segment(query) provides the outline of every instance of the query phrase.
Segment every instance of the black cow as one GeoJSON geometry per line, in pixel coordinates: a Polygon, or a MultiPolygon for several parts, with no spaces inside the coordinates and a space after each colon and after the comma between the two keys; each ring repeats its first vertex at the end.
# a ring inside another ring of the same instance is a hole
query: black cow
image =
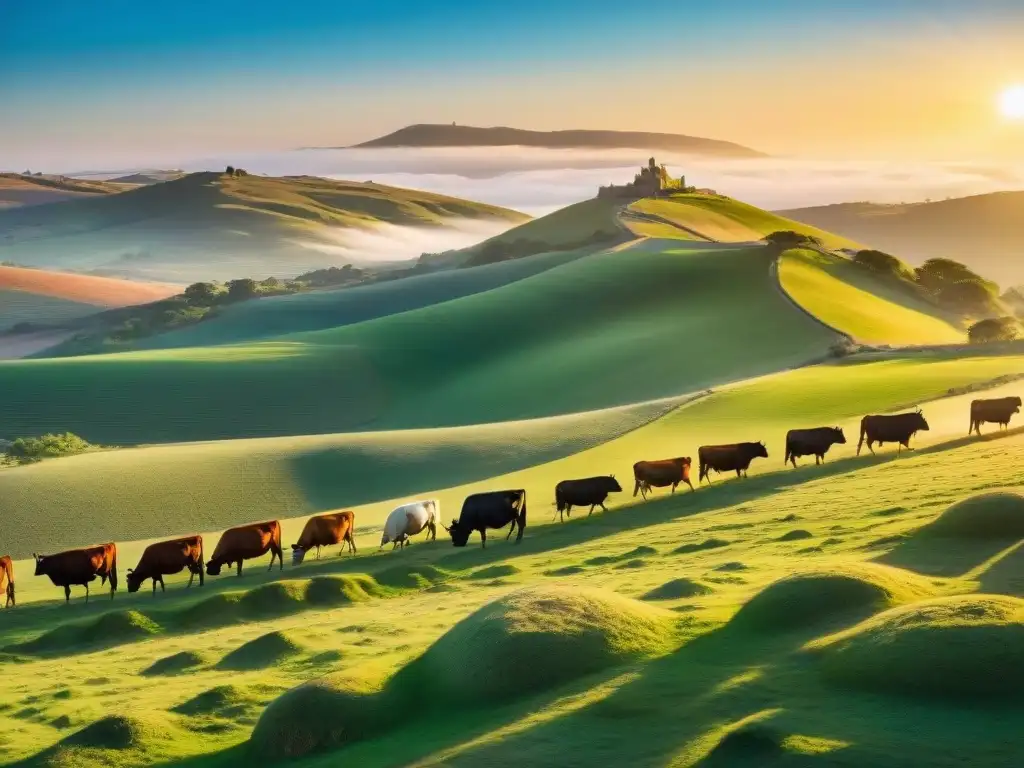
{"type": "Polygon", "coordinates": [[[972,401],[970,411],[971,421],[969,433],[976,432],[979,436],[981,423],[998,423],[1001,429],[1007,428],[1013,414],[1018,413],[1021,409],[1022,401],[1019,396],[994,399],[981,399],[972,401]]]}
{"type": "Polygon", "coordinates": [[[860,437],[857,450],[858,457],[865,440],[870,451],[874,454],[873,445],[876,441],[879,445],[889,442],[895,442],[899,443],[898,454],[903,447],[910,450],[909,441],[918,431],[929,431],[929,426],[919,408],[914,412],[891,415],[870,415],[863,417],[861,422],[860,437]]]}
{"type": "Polygon", "coordinates": [[[791,462],[795,469],[797,465],[796,458],[811,455],[816,456],[816,465],[822,463],[825,455],[833,444],[846,444],[846,440],[843,430],[837,427],[820,427],[818,428],[789,430],[786,437],[786,451],[784,463],[791,462]]]}
{"type": "Polygon", "coordinates": [[[558,483],[555,490],[556,507],[560,515],[560,521],[564,520],[564,516],[571,515],[571,507],[590,505],[588,516],[593,513],[595,506],[600,506],[603,511],[607,511],[604,503],[610,493],[621,492],[622,488],[614,476],[599,476],[582,479],[564,480],[558,483]]]}
{"type": "Polygon", "coordinates": [[[506,541],[511,537],[512,532],[518,525],[517,543],[521,541],[526,525],[526,489],[487,492],[473,495],[466,498],[462,507],[459,520],[453,520],[451,526],[444,529],[450,534],[454,546],[461,547],[466,545],[470,534],[474,531],[480,532],[482,546],[486,547],[486,529],[500,529],[511,523],[506,541]]]}
{"type": "Polygon", "coordinates": [[[699,467],[699,483],[706,479],[711,484],[710,469],[717,472],[730,471],[735,471],[738,477],[745,477],[749,466],[754,458],[761,457],[767,458],[768,454],[764,442],[746,442],[726,445],[702,446],[698,449],[699,467]]]}

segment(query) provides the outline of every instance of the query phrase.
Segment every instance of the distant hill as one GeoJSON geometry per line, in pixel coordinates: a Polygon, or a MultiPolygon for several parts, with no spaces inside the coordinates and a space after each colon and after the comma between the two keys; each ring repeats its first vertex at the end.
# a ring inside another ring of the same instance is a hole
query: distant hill
{"type": "Polygon", "coordinates": [[[110,183],[117,183],[139,185],[145,185],[164,182],[180,178],[186,174],[181,171],[153,171],[151,172],[138,172],[126,175],[120,176],[110,179],[110,183]]]}
{"type": "Polygon", "coordinates": [[[941,257],[954,259],[967,264],[981,274],[1005,286],[1024,284],[1024,192],[1002,192],[934,202],[894,205],[866,203],[849,203],[781,211],[781,215],[842,235],[875,248],[891,252],[916,265],[929,258],[941,257]]]}
{"type": "Polygon", "coordinates": [[[0,210],[58,202],[79,198],[123,192],[133,188],[135,184],[124,180],[108,181],[83,180],[62,176],[40,176],[12,173],[0,173],[0,210]]]}
{"type": "Polygon", "coordinates": [[[0,266],[0,334],[20,323],[47,324],[66,321],[108,309],[150,302],[180,293],[182,285],[139,282],[9,266],[0,266]]]}
{"type": "Polygon", "coordinates": [[[555,149],[634,149],[655,150],[729,157],[764,157],[764,153],[730,142],[676,134],[593,130],[532,131],[505,127],[481,127],[435,124],[419,124],[406,127],[385,136],[359,144],[352,148],[443,147],[473,147],[520,146],[555,149]]]}
{"type": "Polygon", "coordinates": [[[239,278],[289,277],[309,270],[365,260],[379,262],[409,260],[439,242],[451,247],[464,247],[529,219],[523,213],[436,194],[379,185],[304,177],[229,176],[221,173],[195,173],[162,183],[139,186],[121,195],[94,195],[43,208],[0,210],[0,261],[113,276],[182,283],[239,278]]]}

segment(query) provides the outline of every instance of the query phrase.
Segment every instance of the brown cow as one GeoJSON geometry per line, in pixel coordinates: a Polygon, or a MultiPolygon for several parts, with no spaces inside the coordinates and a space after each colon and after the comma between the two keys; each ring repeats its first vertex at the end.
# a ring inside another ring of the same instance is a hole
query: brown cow
{"type": "Polygon", "coordinates": [[[207,574],[211,576],[219,575],[223,565],[237,564],[237,575],[241,575],[244,560],[260,557],[269,550],[271,554],[270,570],[272,570],[275,557],[280,561],[280,570],[283,570],[283,555],[281,543],[281,526],[277,520],[249,524],[230,529],[222,534],[213,554],[206,566],[207,574]]]}
{"type": "Polygon", "coordinates": [[[165,591],[164,576],[178,573],[187,568],[190,573],[188,587],[192,586],[195,576],[199,576],[200,587],[204,584],[203,540],[200,534],[152,544],[145,549],[137,566],[127,571],[126,580],[129,593],[136,593],[145,579],[152,579],[153,595],[159,582],[162,591],[165,591]]]}
{"type": "Polygon", "coordinates": [[[639,492],[646,500],[646,495],[654,487],[666,487],[671,486],[672,494],[680,482],[686,483],[693,492],[694,488],[689,478],[692,461],[691,457],[680,457],[676,458],[654,461],[642,461],[634,464],[635,487],[633,497],[639,492]]]}
{"type": "MultiPolygon", "coordinates": [[[[349,551],[356,554],[356,547],[354,541],[354,512],[350,511],[337,512],[311,517],[305,525],[297,543],[292,545],[293,555],[293,565],[298,565],[302,563],[306,552],[315,547],[316,551],[316,559],[320,559],[320,548],[345,542],[349,551]]],[[[345,549],[341,549],[338,555],[344,555],[345,549]]]]}
{"type": "Polygon", "coordinates": [[[1018,395],[995,399],[980,399],[972,401],[970,408],[971,423],[969,433],[975,432],[980,436],[980,426],[984,423],[997,423],[1001,429],[1006,429],[1013,415],[1021,411],[1022,399],[1018,395]]]}
{"type": "Polygon", "coordinates": [[[699,469],[699,482],[706,480],[711,484],[710,471],[714,470],[718,472],[735,471],[738,477],[746,477],[750,465],[753,459],[760,457],[767,458],[768,454],[764,442],[745,442],[733,444],[702,446],[698,449],[699,469]]]}
{"type": "Polygon", "coordinates": [[[5,608],[16,606],[15,594],[13,560],[7,555],[0,557],[0,588],[4,588],[6,581],[6,589],[5,587],[6,599],[5,608]]]}
{"type": "Polygon", "coordinates": [[[100,576],[102,586],[109,578],[111,600],[117,588],[117,551],[114,542],[80,549],[71,550],[52,555],[33,555],[36,565],[35,576],[47,575],[54,585],[64,587],[66,602],[70,600],[70,586],[75,585],[85,586],[86,591],[86,602],[90,595],[90,583],[100,576]]]}

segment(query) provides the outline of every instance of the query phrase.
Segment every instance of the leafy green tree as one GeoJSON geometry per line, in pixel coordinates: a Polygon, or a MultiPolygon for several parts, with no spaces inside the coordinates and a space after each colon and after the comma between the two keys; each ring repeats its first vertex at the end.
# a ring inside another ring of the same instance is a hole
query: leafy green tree
{"type": "Polygon", "coordinates": [[[228,289],[228,300],[233,302],[249,300],[257,296],[259,291],[257,283],[253,280],[248,278],[230,280],[226,285],[228,289]]]}
{"type": "Polygon", "coordinates": [[[196,306],[209,306],[216,302],[219,292],[215,284],[208,282],[200,282],[189,285],[184,292],[184,296],[189,303],[196,306]]]}
{"type": "Polygon", "coordinates": [[[235,174],[235,169],[233,166],[229,165],[226,168],[225,173],[230,176],[234,176],[235,174]]]}
{"type": "Polygon", "coordinates": [[[868,249],[859,251],[853,257],[853,262],[874,272],[889,277],[901,277],[909,275],[910,271],[906,264],[896,257],[881,251],[868,249]]]}
{"type": "Polygon", "coordinates": [[[991,313],[998,307],[996,295],[991,286],[980,280],[966,280],[946,285],[939,291],[938,299],[941,304],[961,313],[979,315],[991,313]]]}
{"type": "Polygon", "coordinates": [[[941,258],[934,258],[928,260],[920,267],[915,270],[916,280],[921,287],[932,294],[937,295],[945,288],[951,285],[962,282],[984,282],[982,277],[963,264],[953,260],[941,258]]]}
{"type": "Polygon", "coordinates": [[[817,237],[800,233],[793,231],[785,230],[787,231],[777,231],[767,235],[763,240],[769,244],[782,249],[804,247],[822,247],[823,243],[821,239],[817,237]]]}
{"type": "Polygon", "coordinates": [[[1013,340],[1017,338],[1019,333],[1019,325],[1014,317],[1001,317],[982,320],[972,325],[968,330],[968,337],[971,343],[988,343],[1013,340]]]}

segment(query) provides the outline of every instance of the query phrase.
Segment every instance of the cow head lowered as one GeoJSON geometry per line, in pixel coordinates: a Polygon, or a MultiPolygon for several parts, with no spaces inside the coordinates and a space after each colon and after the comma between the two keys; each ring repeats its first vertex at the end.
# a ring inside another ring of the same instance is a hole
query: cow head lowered
{"type": "Polygon", "coordinates": [[[457,520],[452,520],[451,527],[444,527],[451,537],[454,546],[459,547],[463,547],[467,544],[469,536],[473,530],[470,526],[462,524],[457,520]]]}
{"type": "Polygon", "coordinates": [[[305,555],[308,550],[298,544],[293,544],[292,546],[293,565],[295,566],[299,565],[303,562],[305,555]]]}
{"type": "Polygon", "coordinates": [[[141,576],[135,573],[133,569],[129,568],[126,577],[127,588],[129,593],[134,593],[138,592],[143,580],[141,576]]]}
{"type": "Polygon", "coordinates": [[[223,564],[213,560],[207,561],[206,567],[207,575],[212,576],[219,576],[221,572],[223,564]]]}

